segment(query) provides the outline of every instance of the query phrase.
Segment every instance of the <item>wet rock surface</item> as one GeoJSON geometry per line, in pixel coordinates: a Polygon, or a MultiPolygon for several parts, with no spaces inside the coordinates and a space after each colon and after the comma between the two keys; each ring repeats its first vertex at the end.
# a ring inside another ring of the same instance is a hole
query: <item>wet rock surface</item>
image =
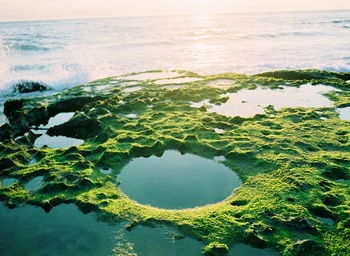
{"type": "Polygon", "coordinates": [[[223,255],[229,253],[234,244],[243,243],[256,248],[272,248],[282,255],[349,255],[350,155],[349,133],[350,129],[348,121],[339,118],[338,108],[344,108],[350,105],[350,85],[344,80],[349,74],[311,70],[297,71],[283,71],[254,75],[228,74],[203,76],[187,71],[176,72],[178,78],[192,78],[175,88],[165,88],[159,80],[173,77],[150,75],[146,72],[134,79],[138,74],[108,78],[81,85],[58,94],[45,97],[10,100],[5,103],[4,112],[10,122],[0,127],[0,179],[16,179],[7,186],[0,186],[0,198],[7,206],[12,208],[27,204],[37,205],[48,211],[63,203],[75,203],[84,213],[94,211],[109,219],[130,221],[137,224],[165,223],[177,227],[183,235],[192,237],[204,242],[204,251],[209,255],[223,255]],[[136,157],[161,156],[167,149],[197,155],[210,159],[221,156],[220,162],[238,174],[243,183],[237,190],[224,201],[203,207],[183,210],[164,210],[141,205],[129,199],[120,191],[117,177],[121,170],[136,157]],[[193,104],[205,101],[218,107],[228,101],[225,95],[245,90],[265,89],[280,90],[284,87],[299,87],[308,83],[312,86],[322,85],[333,89],[323,94],[333,103],[326,106],[276,108],[272,105],[264,107],[263,112],[250,117],[228,116],[213,111],[205,104],[196,108],[193,104]],[[49,119],[62,112],[74,112],[74,117],[48,129],[46,136],[65,136],[84,141],[78,145],[54,148],[35,147],[39,127],[48,123],[49,119]],[[40,185],[29,191],[25,188],[27,182],[41,176],[40,185]],[[322,222],[319,218],[332,218],[333,226],[322,222]],[[224,86],[216,86],[215,81],[225,81],[224,86]],[[138,90],[124,91],[129,87],[139,86],[138,90]],[[36,164],[27,164],[35,157],[36,164]],[[102,173],[101,168],[114,171],[102,173]]]}
{"type": "Polygon", "coordinates": [[[15,85],[14,84],[13,90],[14,92],[23,93],[37,92],[37,91],[41,92],[47,90],[47,87],[44,85],[40,83],[36,82],[22,82],[15,85]]]}

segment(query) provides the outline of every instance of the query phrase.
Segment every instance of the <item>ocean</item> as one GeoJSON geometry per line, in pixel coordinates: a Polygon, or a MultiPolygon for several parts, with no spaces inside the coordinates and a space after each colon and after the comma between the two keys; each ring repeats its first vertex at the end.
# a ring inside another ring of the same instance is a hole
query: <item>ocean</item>
{"type": "Polygon", "coordinates": [[[13,91],[13,85],[21,81],[35,81],[46,85],[56,92],[72,86],[105,77],[133,72],[151,70],[166,70],[183,69],[205,74],[236,72],[249,74],[282,69],[300,69],[311,68],[350,72],[350,10],[346,11],[299,12],[281,13],[239,14],[229,14],[201,16],[172,16],[116,18],[73,20],[18,22],[0,22],[0,96],[3,100],[12,97],[18,97],[13,91]]]}

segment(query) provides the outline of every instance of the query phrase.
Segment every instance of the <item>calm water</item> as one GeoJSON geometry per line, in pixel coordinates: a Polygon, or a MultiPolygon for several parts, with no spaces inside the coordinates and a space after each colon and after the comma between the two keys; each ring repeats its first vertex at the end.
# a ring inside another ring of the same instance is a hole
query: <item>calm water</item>
{"type": "Polygon", "coordinates": [[[104,256],[111,255],[115,242],[113,233],[116,228],[103,223],[97,222],[93,214],[83,215],[75,205],[61,205],[53,209],[50,213],[46,213],[40,208],[32,206],[26,206],[22,208],[18,208],[11,210],[0,204],[0,223],[1,229],[0,238],[0,255],[5,256],[16,256],[25,255],[32,256],[51,255],[53,256],[64,255],[68,256],[79,255],[93,256],[98,255],[104,256]]]}
{"type": "MultiPolygon", "coordinates": [[[[203,254],[201,252],[204,245],[200,242],[188,237],[184,237],[181,239],[175,239],[176,236],[179,236],[179,233],[176,229],[163,226],[154,228],[139,226],[129,232],[122,231],[125,241],[131,243],[133,248],[132,252],[135,253],[135,256],[153,256],[157,255],[162,256],[200,256],[203,254]]],[[[116,252],[116,256],[128,256],[124,252],[119,255],[116,252]]],[[[119,251],[116,248],[115,251],[119,251]]]]}
{"type": "Polygon", "coordinates": [[[68,137],[64,136],[50,136],[46,134],[43,134],[35,140],[34,145],[36,147],[40,148],[46,146],[50,148],[66,148],[71,146],[80,145],[84,143],[84,140],[73,138],[68,137]]]}
{"type": "MultiPolygon", "coordinates": [[[[254,90],[243,89],[235,93],[231,93],[223,95],[229,97],[229,99],[226,103],[219,105],[210,104],[207,100],[197,103],[192,104],[193,107],[200,107],[207,104],[210,108],[207,110],[210,112],[216,112],[223,115],[230,116],[252,117],[256,114],[262,114],[265,112],[264,108],[272,104],[276,110],[285,107],[332,107],[333,103],[326,97],[323,94],[336,90],[334,87],[322,85],[313,86],[309,84],[299,86],[301,88],[289,87],[285,87],[282,89],[274,89],[258,88],[254,90]]],[[[343,109],[340,115],[344,112],[343,109]]]]}
{"type": "Polygon", "coordinates": [[[203,16],[184,16],[124,18],[54,21],[0,23],[0,87],[2,96],[9,91],[12,84],[19,80],[28,80],[41,81],[57,89],[67,88],[77,84],[112,75],[155,69],[184,69],[206,74],[226,72],[255,73],[278,69],[315,68],[340,71],[350,71],[350,11],[331,11],[325,12],[276,13],[258,14],[234,14],[203,16]]]}
{"type": "Polygon", "coordinates": [[[18,180],[13,178],[6,178],[1,181],[1,186],[4,187],[10,186],[17,182],[18,182],[18,180]]]}
{"type": "Polygon", "coordinates": [[[268,248],[264,249],[254,248],[248,245],[239,243],[235,245],[231,248],[229,253],[228,256],[276,256],[280,255],[278,252],[272,249],[268,248]]]}
{"type": "Polygon", "coordinates": [[[190,208],[218,202],[223,200],[231,194],[233,190],[242,184],[237,174],[224,165],[212,160],[189,154],[182,155],[176,151],[166,151],[161,158],[154,156],[147,158],[136,158],[123,168],[117,179],[121,183],[119,187],[129,198],[145,205],[168,209],[173,209],[190,208]]]}
{"type": "Polygon", "coordinates": [[[66,122],[73,117],[75,113],[73,112],[63,112],[65,113],[60,113],[54,116],[49,119],[47,124],[46,125],[42,125],[38,128],[41,129],[48,129],[55,126],[62,124],[66,122]]]}
{"type": "Polygon", "coordinates": [[[347,107],[343,108],[338,108],[337,110],[339,114],[339,118],[347,121],[350,121],[350,107],[347,107]]]}
{"type": "Polygon", "coordinates": [[[36,177],[32,179],[26,184],[25,184],[24,188],[29,191],[35,191],[39,189],[43,184],[43,177],[41,176],[37,176],[39,177],[36,177]]]}
{"type": "Polygon", "coordinates": [[[46,255],[55,256],[74,256],[78,255],[91,256],[151,256],[155,255],[170,256],[200,256],[203,244],[193,239],[186,237],[179,240],[174,239],[180,234],[176,229],[163,226],[159,226],[153,228],[140,226],[135,228],[130,232],[125,230],[125,224],[110,225],[96,220],[95,214],[84,214],[73,204],[64,204],[56,207],[47,214],[40,208],[29,205],[11,210],[0,204],[0,224],[1,228],[0,239],[0,255],[5,256],[42,256],[46,255]]]}
{"type": "Polygon", "coordinates": [[[44,146],[48,146],[50,148],[65,148],[76,145],[80,145],[84,143],[84,140],[62,136],[50,136],[46,134],[46,130],[52,127],[63,124],[64,123],[71,119],[75,113],[73,112],[68,112],[64,113],[60,113],[54,116],[49,119],[47,124],[39,126],[37,130],[33,129],[32,131],[37,134],[43,134],[35,140],[34,145],[35,146],[39,148],[44,146]]]}

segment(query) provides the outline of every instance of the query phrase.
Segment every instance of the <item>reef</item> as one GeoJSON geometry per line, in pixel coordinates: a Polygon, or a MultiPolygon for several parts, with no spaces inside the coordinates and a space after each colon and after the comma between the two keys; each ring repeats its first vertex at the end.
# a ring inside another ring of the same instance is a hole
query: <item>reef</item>
{"type": "Polygon", "coordinates": [[[107,221],[129,220],[130,230],[136,225],[150,225],[161,223],[177,227],[183,235],[190,236],[203,242],[203,253],[207,255],[226,255],[233,244],[242,243],[259,248],[272,248],[284,256],[307,255],[350,255],[350,122],[340,119],[336,108],[350,107],[350,93],[349,74],[314,70],[297,70],[293,71],[279,71],[253,75],[231,73],[203,76],[187,71],[173,71],[177,79],[155,78],[160,71],[151,71],[107,78],[84,84],[51,96],[9,100],[5,103],[4,112],[9,122],[0,128],[0,174],[2,179],[9,178],[17,179],[14,184],[0,187],[0,198],[10,209],[25,204],[40,206],[47,211],[62,203],[74,203],[84,212],[96,211],[107,221]],[[159,209],[138,204],[127,197],[118,188],[117,176],[121,169],[134,157],[158,155],[169,149],[195,154],[211,159],[217,156],[224,156],[221,162],[237,173],[244,183],[226,199],[216,204],[191,209],[173,210],[159,209]],[[251,117],[227,116],[208,111],[210,106],[205,104],[199,107],[192,105],[205,100],[216,105],[224,104],[228,99],[226,93],[235,93],[244,89],[254,90],[258,87],[279,90],[283,87],[299,87],[304,84],[329,86],[335,89],[324,96],[333,102],[333,106],[319,107],[295,107],[276,109],[271,105],[265,107],[265,112],[251,117]],[[84,144],[63,148],[35,147],[34,142],[40,135],[40,125],[46,125],[50,118],[62,112],[74,112],[74,116],[66,122],[47,129],[48,136],[64,136],[84,140],[84,144]],[[25,183],[38,176],[43,177],[43,184],[37,191],[25,190],[25,183]],[[108,174],[100,173],[99,168],[112,168],[112,172],[108,174]],[[132,78],[144,75],[144,79],[132,78]],[[323,220],[331,220],[332,224],[323,220]]]}

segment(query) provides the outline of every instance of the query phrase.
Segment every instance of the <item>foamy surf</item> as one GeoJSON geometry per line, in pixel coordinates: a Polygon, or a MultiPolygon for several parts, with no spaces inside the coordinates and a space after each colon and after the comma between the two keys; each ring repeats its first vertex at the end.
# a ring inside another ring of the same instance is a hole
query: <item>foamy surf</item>
{"type": "Polygon", "coordinates": [[[250,74],[283,69],[304,69],[311,68],[344,72],[350,72],[350,30],[344,27],[349,25],[349,11],[332,11],[326,12],[277,13],[271,14],[233,14],[205,16],[184,16],[94,19],[90,20],[76,20],[9,23],[0,23],[0,95],[5,96],[13,93],[13,86],[20,82],[31,81],[46,85],[51,90],[58,91],[101,78],[148,70],[191,70],[200,74],[207,74],[233,72],[250,74]]]}

